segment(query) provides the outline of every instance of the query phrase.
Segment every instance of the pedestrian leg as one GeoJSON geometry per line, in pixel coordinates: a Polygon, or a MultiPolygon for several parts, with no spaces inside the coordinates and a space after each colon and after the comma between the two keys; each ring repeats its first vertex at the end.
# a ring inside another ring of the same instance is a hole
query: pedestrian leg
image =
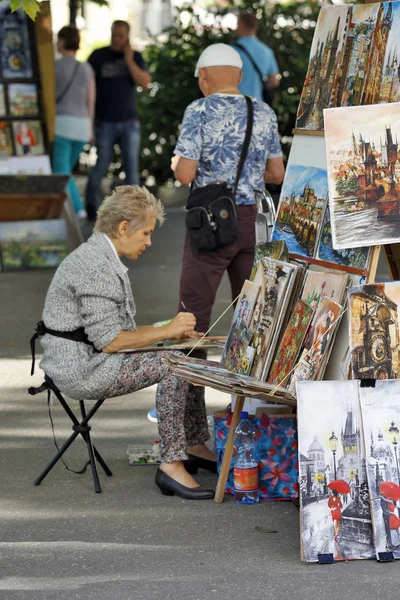
{"type": "Polygon", "coordinates": [[[99,195],[102,179],[106,174],[112,159],[116,133],[116,124],[109,122],[100,122],[95,128],[96,147],[97,153],[97,159],[96,163],[89,173],[88,181],[86,191],[86,208],[89,218],[93,220],[96,215],[99,202],[99,195]]]}
{"type": "Polygon", "coordinates": [[[140,131],[140,125],[138,120],[134,120],[119,124],[119,135],[118,139],[121,150],[123,162],[122,163],[126,176],[124,183],[128,185],[140,185],[139,162],[141,142],[140,131]]]}

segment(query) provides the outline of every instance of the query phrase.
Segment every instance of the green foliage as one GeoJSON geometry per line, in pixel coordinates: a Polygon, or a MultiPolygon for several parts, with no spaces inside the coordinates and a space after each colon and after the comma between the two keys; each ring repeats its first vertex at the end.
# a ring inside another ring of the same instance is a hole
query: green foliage
{"type": "Polygon", "coordinates": [[[356,193],[359,187],[357,176],[353,172],[348,178],[346,182],[346,189],[347,193],[351,195],[356,193]]]}
{"type": "Polygon", "coordinates": [[[17,9],[22,8],[32,20],[35,20],[37,14],[40,10],[40,3],[36,0],[10,0],[10,5],[12,12],[16,11],[17,9]]]}
{"type": "Polygon", "coordinates": [[[178,14],[173,25],[147,47],[144,53],[153,81],[153,89],[140,95],[139,113],[142,129],[142,150],[141,164],[142,174],[145,179],[150,173],[160,185],[172,177],[169,165],[185,109],[190,102],[201,96],[194,73],[194,68],[201,51],[211,43],[220,42],[230,43],[234,41],[234,32],[222,28],[221,21],[224,15],[237,9],[252,9],[260,18],[258,37],[275,51],[282,76],[280,88],[276,95],[274,108],[277,114],[283,148],[286,156],[290,147],[298,104],[307,69],[314,28],[320,5],[312,0],[297,1],[291,0],[281,4],[266,5],[260,1],[243,0],[239,5],[229,0],[222,9],[214,4],[209,10],[214,15],[215,27],[203,27],[191,7],[182,7],[188,17],[188,23],[183,26],[178,14]]]}
{"type": "Polygon", "coordinates": [[[342,197],[345,196],[347,189],[346,182],[343,178],[342,176],[339,176],[336,183],[336,188],[335,188],[338,195],[342,197]]]}

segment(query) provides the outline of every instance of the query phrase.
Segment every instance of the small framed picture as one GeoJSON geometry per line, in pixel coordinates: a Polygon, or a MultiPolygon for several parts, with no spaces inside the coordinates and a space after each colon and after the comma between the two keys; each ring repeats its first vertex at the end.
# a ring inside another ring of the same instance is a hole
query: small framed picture
{"type": "Polygon", "coordinates": [[[29,41],[28,18],[26,14],[21,10],[12,11],[8,2],[0,2],[0,23],[2,26],[2,34],[0,37],[0,59],[2,66],[3,79],[28,79],[33,77],[33,72],[29,41]]]}
{"type": "Polygon", "coordinates": [[[12,122],[14,142],[17,156],[36,155],[41,155],[45,154],[42,126],[39,120],[26,120],[22,121],[16,121],[12,122]]]}
{"type": "Polygon", "coordinates": [[[37,116],[39,113],[38,97],[36,84],[28,83],[12,83],[8,85],[8,95],[10,116],[19,117],[28,117],[37,116]]]}
{"type": "Polygon", "coordinates": [[[5,93],[4,90],[4,85],[2,84],[0,84],[0,118],[6,116],[5,93]]]}
{"type": "Polygon", "coordinates": [[[6,158],[13,155],[13,151],[12,138],[10,123],[5,121],[0,121],[0,158],[6,158]]]}

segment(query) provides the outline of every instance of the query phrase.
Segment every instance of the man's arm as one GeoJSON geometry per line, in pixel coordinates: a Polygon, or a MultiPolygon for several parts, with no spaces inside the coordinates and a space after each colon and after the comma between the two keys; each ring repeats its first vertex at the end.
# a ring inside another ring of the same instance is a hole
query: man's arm
{"type": "Polygon", "coordinates": [[[280,76],[278,72],[274,73],[269,74],[267,80],[267,84],[268,88],[272,89],[278,87],[280,84],[280,76]]]}
{"type": "Polygon", "coordinates": [[[175,174],[175,178],[181,183],[185,185],[188,185],[193,182],[196,176],[196,173],[198,161],[181,157],[177,155],[171,160],[171,167],[175,174]]]}
{"type": "Polygon", "coordinates": [[[148,72],[140,67],[134,60],[133,51],[132,47],[128,44],[125,48],[125,60],[131,75],[137,85],[141,86],[144,89],[148,89],[151,82],[151,77],[148,72]]]}
{"type": "Polygon", "coordinates": [[[285,170],[282,157],[278,157],[276,158],[271,158],[267,159],[266,166],[264,174],[264,179],[265,183],[271,183],[278,184],[282,183],[284,176],[285,170]]]}

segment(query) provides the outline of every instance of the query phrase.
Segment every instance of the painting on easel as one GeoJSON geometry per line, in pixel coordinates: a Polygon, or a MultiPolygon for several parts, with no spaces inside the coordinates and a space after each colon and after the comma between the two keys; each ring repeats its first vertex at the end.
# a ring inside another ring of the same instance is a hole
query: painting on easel
{"type": "Polygon", "coordinates": [[[373,539],[365,456],[365,452],[359,403],[359,382],[353,381],[325,382],[297,382],[300,498],[302,557],[305,561],[316,562],[319,554],[332,554],[335,561],[373,558],[375,554],[373,539]]]}
{"type": "Polygon", "coordinates": [[[343,249],[386,244],[397,241],[400,237],[400,161],[398,157],[400,128],[399,114],[400,103],[328,109],[324,111],[330,207],[333,247],[337,249],[343,249]]]}
{"type": "Polygon", "coordinates": [[[374,529],[374,535],[377,559],[381,553],[393,552],[394,558],[400,558],[400,477],[398,449],[400,416],[399,400],[400,388],[400,381],[377,381],[374,388],[367,387],[360,389],[360,397],[364,431],[366,443],[367,471],[374,529]]]}

